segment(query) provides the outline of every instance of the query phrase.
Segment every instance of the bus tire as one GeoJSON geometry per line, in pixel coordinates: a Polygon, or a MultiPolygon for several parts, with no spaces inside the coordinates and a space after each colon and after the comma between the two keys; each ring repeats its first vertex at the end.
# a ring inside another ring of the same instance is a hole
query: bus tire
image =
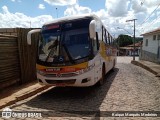
{"type": "Polygon", "coordinates": [[[105,71],[106,72],[105,68],[105,64],[103,64],[102,69],[102,76],[98,83],[99,86],[102,86],[104,82],[105,78],[105,73],[106,75],[105,71]]]}

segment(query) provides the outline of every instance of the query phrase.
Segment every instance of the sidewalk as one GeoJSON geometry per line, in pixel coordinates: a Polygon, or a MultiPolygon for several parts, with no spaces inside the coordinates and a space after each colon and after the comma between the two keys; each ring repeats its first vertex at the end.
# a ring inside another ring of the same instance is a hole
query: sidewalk
{"type": "Polygon", "coordinates": [[[36,94],[51,87],[52,86],[43,86],[38,83],[36,82],[38,81],[36,81],[23,85],[19,86],[15,86],[7,88],[4,90],[0,91],[0,109],[5,108],[7,106],[14,104],[19,101],[23,100],[36,94]]]}
{"type": "Polygon", "coordinates": [[[132,59],[131,63],[135,65],[139,66],[147,70],[155,75],[157,76],[155,77],[160,77],[160,64],[157,64],[152,62],[141,60],[135,61],[137,60],[133,61],[132,59]]]}

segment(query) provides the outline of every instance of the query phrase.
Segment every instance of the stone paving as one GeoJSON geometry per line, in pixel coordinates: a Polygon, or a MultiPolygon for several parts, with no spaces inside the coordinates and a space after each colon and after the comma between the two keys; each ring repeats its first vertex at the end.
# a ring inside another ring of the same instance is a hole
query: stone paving
{"type": "MultiPolygon", "coordinates": [[[[9,107],[13,110],[24,111],[45,111],[41,114],[43,114],[44,118],[36,118],[34,119],[59,120],[83,120],[81,119],[88,120],[126,120],[159,120],[160,117],[110,117],[104,116],[100,117],[98,113],[103,114],[106,113],[101,111],[160,111],[160,78],[156,77],[151,73],[141,68],[130,63],[131,58],[125,57],[127,58],[119,57],[118,62],[114,70],[110,72],[106,75],[106,80],[103,86],[100,87],[96,86],[85,88],[60,87],[53,87],[36,95],[19,102],[9,107]],[[87,111],[97,111],[97,113],[87,113],[87,111]],[[62,115],[63,113],[64,117],[58,117],[62,115]],[[74,111],[81,111],[79,112],[72,112],[74,111]],[[85,115],[83,117],[83,111],[85,115]]],[[[18,118],[14,118],[15,120],[18,118]]]]}

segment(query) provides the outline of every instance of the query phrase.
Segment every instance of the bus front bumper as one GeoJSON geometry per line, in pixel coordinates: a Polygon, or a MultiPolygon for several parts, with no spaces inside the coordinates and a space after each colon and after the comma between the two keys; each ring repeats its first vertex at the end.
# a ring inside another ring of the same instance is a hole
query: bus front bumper
{"type": "Polygon", "coordinates": [[[85,73],[71,77],[47,77],[42,75],[38,73],[37,74],[37,78],[39,83],[43,85],[47,85],[60,86],[71,86],[80,87],[91,86],[95,84],[96,82],[96,81],[94,77],[94,69],[91,70],[85,73]]]}

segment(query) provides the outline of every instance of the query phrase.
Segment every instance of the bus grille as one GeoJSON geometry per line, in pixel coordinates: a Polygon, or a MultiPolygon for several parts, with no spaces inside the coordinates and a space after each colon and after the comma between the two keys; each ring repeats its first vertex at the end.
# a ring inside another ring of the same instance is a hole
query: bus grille
{"type": "Polygon", "coordinates": [[[62,77],[70,77],[78,75],[75,73],[68,73],[66,74],[62,74],[62,77]]]}
{"type": "Polygon", "coordinates": [[[50,80],[46,79],[46,82],[49,84],[67,84],[65,85],[70,84],[74,84],[76,81],[76,79],[62,80],[50,80]]]}
{"type": "Polygon", "coordinates": [[[57,75],[55,74],[47,74],[43,76],[50,77],[57,77],[57,75]]]}
{"type": "MultiPolygon", "coordinates": [[[[75,73],[67,73],[63,74],[60,74],[60,77],[72,77],[78,75],[75,73]]],[[[43,76],[50,77],[59,77],[59,75],[55,74],[47,74],[43,76]]]]}

